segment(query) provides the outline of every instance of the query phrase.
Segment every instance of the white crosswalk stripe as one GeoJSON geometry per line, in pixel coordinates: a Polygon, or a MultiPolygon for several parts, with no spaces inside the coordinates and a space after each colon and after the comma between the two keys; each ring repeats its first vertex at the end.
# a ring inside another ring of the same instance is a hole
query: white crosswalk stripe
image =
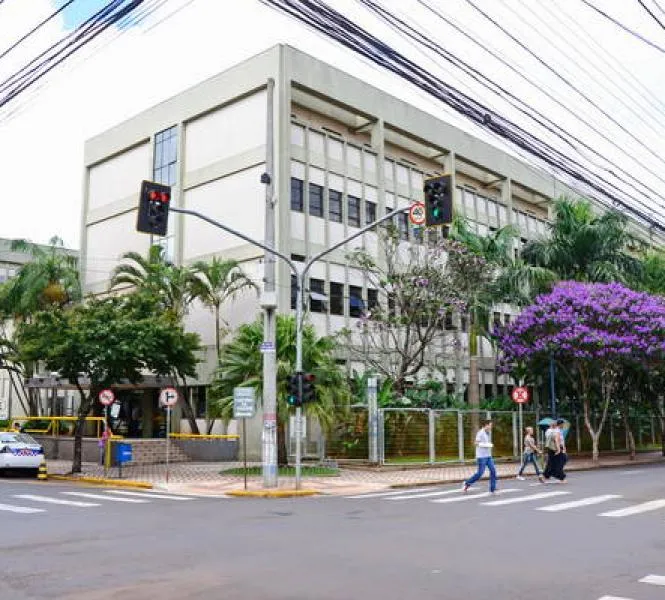
{"type": "Polygon", "coordinates": [[[100,503],[95,503],[55,498],[47,496],[25,494],[23,495],[14,495],[15,498],[29,500],[35,502],[39,502],[80,507],[93,507],[100,506],[100,503]]]}
{"type": "Polygon", "coordinates": [[[622,498],[622,495],[610,494],[595,496],[579,500],[539,507],[535,510],[550,512],[557,512],[571,509],[583,506],[594,505],[614,499],[622,498]]]}
{"type": "Polygon", "coordinates": [[[570,494],[572,492],[566,491],[553,491],[551,492],[545,492],[526,496],[482,503],[484,506],[498,506],[544,499],[557,496],[570,494]]]}
{"type": "Polygon", "coordinates": [[[146,499],[133,498],[115,497],[107,495],[96,494],[80,492],[63,492],[63,494],[99,500],[111,501],[115,502],[134,503],[149,503],[150,501],[146,499]]]}
{"type": "Polygon", "coordinates": [[[639,582],[654,585],[661,586],[665,586],[665,576],[659,575],[649,575],[639,580],[639,582]]]}
{"type": "MultiPolygon", "coordinates": [[[[438,499],[430,500],[430,502],[435,503],[449,503],[458,502],[477,499],[491,496],[493,494],[490,492],[484,492],[482,493],[475,493],[467,494],[456,497],[450,498],[438,499]]],[[[494,495],[498,495],[517,492],[522,490],[511,488],[496,491],[494,495]]]]}
{"type": "MultiPolygon", "coordinates": [[[[438,496],[456,494],[460,495],[463,493],[461,489],[455,489],[451,490],[440,491],[428,492],[416,494],[409,494],[387,498],[385,499],[393,501],[398,500],[404,500],[420,498],[428,498],[438,496]]],[[[472,492],[470,495],[477,495],[472,492]]]]}
{"type": "Polygon", "coordinates": [[[148,492],[137,492],[125,490],[107,490],[106,493],[111,494],[144,498],[149,500],[153,498],[160,499],[165,499],[179,501],[190,501],[195,499],[190,497],[179,496],[148,492]]]}
{"type": "Polygon", "coordinates": [[[344,497],[347,499],[360,499],[371,498],[384,497],[395,496],[403,494],[406,494],[429,491],[432,488],[414,488],[416,489],[400,490],[396,491],[380,492],[374,492],[370,493],[347,496],[344,497]]]}
{"type": "Polygon", "coordinates": [[[623,597],[611,596],[604,596],[598,599],[599,600],[631,600],[633,599],[623,597]]]}
{"type": "Polygon", "coordinates": [[[29,514],[47,512],[43,509],[40,509],[21,506],[16,506],[4,504],[0,504],[0,511],[6,511],[16,513],[29,514]]]}
{"type": "Polygon", "coordinates": [[[657,500],[646,502],[622,509],[601,513],[598,515],[602,517],[610,517],[617,518],[630,516],[663,508],[665,508],[665,500],[657,500]]]}

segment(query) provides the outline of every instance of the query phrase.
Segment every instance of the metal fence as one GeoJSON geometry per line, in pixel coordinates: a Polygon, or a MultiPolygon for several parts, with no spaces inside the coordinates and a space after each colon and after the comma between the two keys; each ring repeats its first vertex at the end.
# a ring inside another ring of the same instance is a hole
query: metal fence
{"type": "MultiPolygon", "coordinates": [[[[517,411],[487,411],[408,409],[379,409],[378,446],[379,462],[383,464],[432,464],[473,460],[475,456],[475,436],[484,419],[491,418],[493,422],[492,439],[494,445],[493,456],[497,458],[515,458],[520,457],[524,426],[533,426],[538,439],[542,443],[543,430],[536,425],[543,415],[533,412],[523,412],[521,420],[517,411]]],[[[319,456],[335,459],[369,460],[369,416],[366,408],[354,409],[346,421],[338,424],[326,438],[324,446],[318,445],[319,456]]],[[[630,427],[634,435],[636,448],[642,450],[660,448],[662,435],[658,417],[643,416],[630,418],[630,427]]],[[[628,438],[623,419],[608,416],[599,441],[600,451],[622,451],[628,448],[628,438]]],[[[571,454],[592,452],[592,443],[581,416],[562,415],[571,425],[566,438],[567,450],[571,454]]],[[[595,428],[599,417],[593,415],[592,422],[595,428]]]]}

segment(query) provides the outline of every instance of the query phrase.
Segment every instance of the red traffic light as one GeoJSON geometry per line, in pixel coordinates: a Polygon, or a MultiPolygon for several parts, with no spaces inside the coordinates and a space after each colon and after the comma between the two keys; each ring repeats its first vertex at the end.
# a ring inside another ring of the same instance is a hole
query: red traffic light
{"type": "Polygon", "coordinates": [[[316,378],[314,374],[310,373],[305,373],[303,376],[304,381],[309,382],[307,383],[312,383],[314,382],[316,378]]]}
{"type": "Polygon", "coordinates": [[[149,196],[149,200],[154,201],[159,200],[160,198],[160,194],[158,191],[154,190],[150,190],[148,196],[149,196]]]}
{"type": "Polygon", "coordinates": [[[162,203],[168,203],[169,201],[169,194],[166,192],[161,192],[161,198],[160,198],[162,203]]]}

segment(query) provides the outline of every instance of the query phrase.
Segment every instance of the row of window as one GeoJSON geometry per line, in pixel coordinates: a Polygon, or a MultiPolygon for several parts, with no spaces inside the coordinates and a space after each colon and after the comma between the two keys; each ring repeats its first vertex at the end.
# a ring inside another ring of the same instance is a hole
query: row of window
{"type": "MultiPolygon", "coordinates": [[[[346,221],[349,227],[360,227],[363,220],[362,212],[364,207],[364,224],[367,225],[377,220],[377,203],[365,199],[364,205],[359,197],[346,194],[346,221]]],[[[309,182],[308,187],[308,215],[323,218],[325,213],[324,186],[309,182]]],[[[344,194],[339,190],[328,189],[327,216],[331,222],[344,223],[343,205],[344,194]]],[[[305,212],[304,189],[304,182],[300,179],[292,177],[291,182],[290,207],[293,211],[305,212]]],[[[396,215],[395,224],[402,239],[408,240],[410,235],[408,215],[404,212],[396,215]]],[[[392,211],[392,207],[386,207],[386,214],[392,211]]]]}
{"type": "MultiPolygon", "coordinates": [[[[344,292],[345,284],[332,281],[328,284],[329,288],[326,294],[325,281],[321,279],[310,278],[307,297],[310,312],[325,313],[329,311],[331,315],[345,315],[344,307],[348,305],[348,313],[350,317],[360,317],[365,309],[371,310],[379,304],[378,290],[368,288],[366,300],[363,296],[363,288],[359,286],[348,285],[348,297],[344,292]]],[[[297,301],[296,277],[291,275],[291,308],[295,310],[297,301]]]]}

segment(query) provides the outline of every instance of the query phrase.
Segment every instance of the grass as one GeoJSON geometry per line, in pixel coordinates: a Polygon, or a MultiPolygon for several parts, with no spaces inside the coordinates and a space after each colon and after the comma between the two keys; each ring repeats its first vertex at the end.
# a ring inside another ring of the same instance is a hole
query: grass
{"type": "MultiPolygon", "coordinates": [[[[302,466],[301,471],[302,476],[332,477],[339,476],[339,470],[334,468],[315,466],[302,466]]],[[[237,467],[224,470],[220,472],[221,475],[234,476],[243,476],[245,472],[244,467],[237,467]]],[[[295,476],[295,467],[279,467],[278,471],[278,475],[283,476],[295,476]]],[[[247,472],[248,476],[258,476],[262,475],[262,467],[259,466],[247,467],[247,472]]]]}

